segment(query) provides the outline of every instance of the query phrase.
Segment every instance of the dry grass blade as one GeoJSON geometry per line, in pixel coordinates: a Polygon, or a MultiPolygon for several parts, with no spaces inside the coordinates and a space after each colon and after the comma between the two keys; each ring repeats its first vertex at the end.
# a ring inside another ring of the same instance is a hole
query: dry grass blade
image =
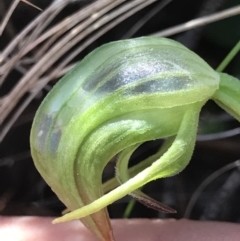
{"type": "Polygon", "coordinates": [[[29,5],[29,6],[33,6],[32,7],[37,9],[41,11],[42,11],[42,9],[35,5],[26,0],[20,0],[23,2],[29,5]]]}
{"type": "Polygon", "coordinates": [[[212,182],[218,177],[224,173],[234,168],[239,167],[240,167],[240,160],[238,160],[234,162],[227,165],[226,165],[213,173],[204,180],[199,186],[193,194],[187,206],[184,216],[184,218],[190,218],[191,213],[194,206],[198,198],[204,189],[212,182]]]}
{"type": "MultiPolygon", "coordinates": [[[[70,48],[71,39],[72,39],[82,31],[92,24],[97,19],[93,18],[86,18],[86,20],[81,23],[71,30],[71,32],[58,41],[49,51],[44,52],[43,55],[29,71],[25,75],[8,95],[4,100],[0,108],[0,112],[2,113],[1,117],[4,118],[8,115],[22,96],[24,94],[32,88],[34,82],[37,81],[38,77],[41,75],[60,57],[70,48]]],[[[104,9],[98,12],[99,18],[107,12],[104,9]]],[[[120,3],[124,0],[114,1],[114,4],[110,4],[114,9],[116,2],[120,3]]],[[[14,59],[13,63],[14,65],[19,56],[17,54],[14,59]]],[[[92,32],[96,27],[94,29],[88,30],[88,34],[92,32]]],[[[109,5],[104,8],[109,9],[109,5]]],[[[84,12],[84,9],[80,10],[84,12]]],[[[4,72],[7,73],[7,71],[4,72]]]]}
{"type": "MultiPolygon", "coordinates": [[[[45,33],[42,33],[42,31],[47,24],[64,8],[68,1],[64,1],[66,4],[61,6],[55,5],[51,8],[51,11],[48,9],[43,12],[40,16],[38,21],[34,21],[35,24],[31,24],[30,28],[25,29],[24,34],[20,34],[10,45],[4,50],[0,59],[6,59],[9,54],[13,51],[16,46],[20,41],[25,43],[21,45],[21,49],[15,54],[6,62],[5,66],[2,66],[2,73],[4,73],[0,81],[1,85],[9,72],[22,57],[39,45],[43,41],[54,36],[63,34],[67,31],[71,29],[75,25],[85,19],[87,19],[93,14],[93,10],[97,12],[101,10],[102,8],[106,8],[109,4],[113,5],[120,4],[126,0],[119,0],[112,4],[112,0],[106,0],[91,4],[87,7],[78,11],[73,15],[68,17],[63,21],[59,23],[54,27],[45,33]],[[30,30],[34,30],[32,34],[30,34],[30,30]],[[28,38],[27,34],[30,35],[28,38]],[[45,13],[48,12],[48,14],[45,13]]],[[[92,17],[94,18],[90,18],[90,23],[92,22],[91,19],[93,19],[97,16],[92,17]]]]}
{"type": "MultiPolygon", "coordinates": [[[[59,9],[61,10],[62,9],[72,1],[70,0],[66,0],[64,1],[55,1],[36,18],[36,19],[29,23],[29,25],[14,38],[9,44],[2,52],[0,56],[0,62],[1,64],[5,62],[8,57],[18,45],[29,33],[30,32],[35,29],[36,26],[40,23],[44,23],[45,18],[46,19],[53,14],[59,9]]],[[[4,66],[1,66],[0,74],[1,73],[3,72],[4,66]]]]}
{"type": "MultiPolygon", "coordinates": [[[[44,53],[42,57],[26,74],[20,81],[19,83],[7,97],[3,101],[0,110],[4,115],[5,118],[14,107],[18,101],[22,96],[36,85],[38,89],[38,91],[42,89],[47,82],[51,80],[48,76],[43,78],[37,83],[39,77],[50,68],[53,63],[57,60],[70,49],[74,46],[80,41],[99,28],[107,23],[105,30],[100,32],[100,36],[101,35],[117,24],[141,9],[148,5],[152,3],[157,0],[153,0],[146,2],[142,0],[140,1],[133,1],[121,6],[114,11],[110,11],[120,4],[124,0],[120,0],[108,5],[100,11],[94,14],[92,18],[89,18],[79,24],[75,28],[71,29],[71,34],[66,35],[62,38],[53,46],[49,50],[44,53]],[[115,23],[110,21],[115,19],[116,17],[115,23]],[[48,61],[48,65],[45,65],[46,61],[48,61]],[[10,102],[10,99],[14,100],[14,102],[10,102]],[[111,13],[107,14],[108,10],[111,13]]],[[[35,87],[34,90],[21,106],[14,114],[10,120],[6,125],[2,133],[1,134],[0,139],[3,139],[7,132],[10,128],[14,122],[21,113],[31,101],[37,92],[35,87]]],[[[93,41],[97,38],[92,38],[92,40],[86,42],[82,49],[83,49],[93,41]]],[[[57,73],[54,70],[51,75],[52,76],[57,73]]],[[[99,36],[99,32],[96,36],[98,38],[99,36]]],[[[76,55],[76,51],[74,51],[74,55],[76,55]]],[[[65,60],[65,64],[67,63],[65,60]]]]}
{"type": "Polygon", "coordinates": [[[223,139],[235,136],[240,134],[240,127],[239,127],[229,130],[221,132],[209,134],[199,135],[197,137],[197,141],[205,141],[216,140],[223,139]]]}
{"type": "MultiPolygon", "coordinates": [[[[69,30],[88,17],[90,17],[94,18],[98,17],[98,11],[99,11],[108,5],[113,1],[109,0],[106,0],[104,1],[98,1],[93,4],[91,4],[86,7],[85,8],[83,12],[80,8],[80,10],[70,16],[69,16],[62,21],[58,24],[54,26],[47,31],[42,33],[41,36],[34,41],[29,45],[24,48],[24,50],[23,54],[26,54],[38,45],[55,34],[61,33],[62,31],[62,34],[67,31],[69,30]]],[[[123,0],[119,1],[119,0],[115,2],[115,4],[119,4],[123,2],[127,0],[123,0]]]]}
{"type": "Polygon", "coordinates": [[[3,20],[0,27],[0,36],[1,36],[10,18],[18,4],[21,0],[17,0],[13,1],[9,9],[6,14],[6,15],[3,20]]]}
{"type": "Polygon", "coordinates": [[[126,39],[131,37],[132,36],[147,22],[155,15],[170,3],[174,0],[164,0],[166,1],[161,1],[156,7],[149,12],[137,22],[123,35],[122,39],[126,39]]]}
{"type": "Polygon", "coordinates": [[[192,29],[198,27],[214,22],[240,14],[240,5],[233,7],[214,14],[212,14],[208,16],[198,18],[187,22],[170,28],[156,33],[152,34],[152,36],[157,36],[161,37],[162,36],[169,36],[175,34],[192,29]]]}

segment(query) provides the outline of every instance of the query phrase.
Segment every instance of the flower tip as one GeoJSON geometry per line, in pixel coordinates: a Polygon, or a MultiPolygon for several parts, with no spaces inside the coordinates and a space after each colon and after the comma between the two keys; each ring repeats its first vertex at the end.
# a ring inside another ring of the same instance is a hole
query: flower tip
{"type": "Polygon", "coordinates": [[[52,224],[56,224],[64,222],[66,222],[66,219],[65,221],[63,217],[60,217],[55,219],[52,221],[52,224]]]}
{"type": "Polygon", "coordinates": [[[57,218],[52,221],[52,224],[55,224],[65,222],[74,220],[79,219],[79,217],[75,215],[75,212],[71,212],[69,213],[68,213],[62,216],[57,218]]]}
{"type": "Polygon", "coordinates": [[[52,223],[52,224],[56,224],[62,222],[58,220],[60,219],[57,218],[53,220],[52,223]]]}

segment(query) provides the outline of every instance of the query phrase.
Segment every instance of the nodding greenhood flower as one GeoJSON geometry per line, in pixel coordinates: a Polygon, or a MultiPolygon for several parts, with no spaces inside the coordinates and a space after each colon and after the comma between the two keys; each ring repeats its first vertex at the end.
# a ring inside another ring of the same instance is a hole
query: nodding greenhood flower
{"type": "Polygon", "coordinates": [[[153,180],[177,174],[185,168],[191,158],[196,138],[200,110],[209,98],[213,100],[240,121],[240,81],[232,76],[214,71],[208,64],[197,55],[179,43],[166,38],[144,37],[133,39],[114,42],[101,46],[88,55],[71,71],[58,82],[44,100],[36,113],[31,132],[31,150],[35,165],[43,177],[60,199],[71,212],[60,218],[56,219],[55,223],[75,219],[79,219],[101,240],[107,241],[114,240],[106,206],[128,194],[149,206],[165,212],[174,212],[174,210],[152,199],[137,189],[153,180]],[[135,149],[144,142],[165,137],[165,142],[157,153],[132,168],[128,169],[128,161],[135,149]],[[107,192],[110,186],[113,190],[104,195],[102,180],[102,174],[105,166],[113,156],[117,156],[116,172],[119,186],[114,182],[105,186],[107,192]]]}

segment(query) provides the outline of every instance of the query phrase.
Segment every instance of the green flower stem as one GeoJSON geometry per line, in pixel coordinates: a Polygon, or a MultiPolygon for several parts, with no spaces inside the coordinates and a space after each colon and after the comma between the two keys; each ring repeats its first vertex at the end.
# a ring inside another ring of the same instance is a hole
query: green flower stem
{"type": "Polygon", "coordinates": [[[131,199],[126,208],[123,215],[123,218],[129,218],[130,215],[133,209],[136,202],[136,199],[131,199]]]}
{"type": "Polygon", "coordinates": [[[240,39],[239,41],[233,48],[229,53],[220,64],[217,68],[216,71],[221,72],[226,68],[226,67],[232,60],[240,50],[240,39]]]}

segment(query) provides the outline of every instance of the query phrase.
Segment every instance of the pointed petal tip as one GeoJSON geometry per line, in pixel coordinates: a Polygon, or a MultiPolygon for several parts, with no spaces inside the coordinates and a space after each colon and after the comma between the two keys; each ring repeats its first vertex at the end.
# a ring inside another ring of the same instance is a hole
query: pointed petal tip
{"type": "Polygon", "coordinates": [[[59,217],[57,218],[52,221],[52,224],[56,224],[65,222],[74,220],[72,219],[67,219],[65,216],[65,215],[61,217],[59,217]]]}
{"type": "Polygon", "coordinates": [[[61,219],[60,221],[59,218],[57,218],[53,220],[52,223],[52,224],[56,224],[61,223],[61,219]]]}

